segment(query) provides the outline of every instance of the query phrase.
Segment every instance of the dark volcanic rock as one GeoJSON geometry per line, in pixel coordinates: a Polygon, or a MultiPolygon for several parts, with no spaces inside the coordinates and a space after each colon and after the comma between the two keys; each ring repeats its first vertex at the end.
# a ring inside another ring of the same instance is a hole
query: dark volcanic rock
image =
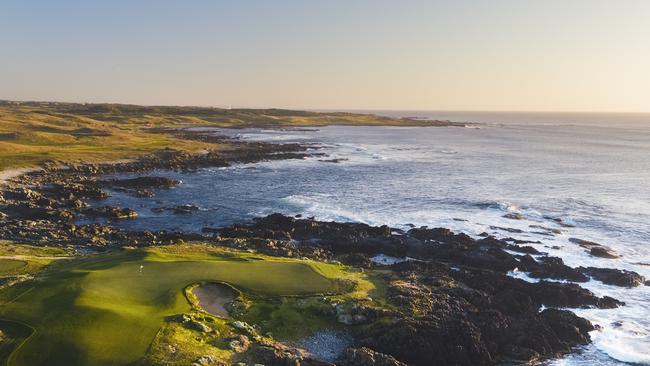
{"type": "Polygon", "coordinates": [[[529,225],[529,227],[534,228],[540,229],[551,233],[558,234],[562,234],[563,232],[563,231],[559,229],[546,227],[547,226],[538,225],[532,224],[534,225],[529,225]]]}
{"type": "Polygon", "coordinates": [[[587,275],[606,284],[627,287],[635,287],[643,284],[646,280],[644,276],[632,271],[609,268],[583,267],[579,267],[578,270],[587,275]]]}
{"type": "Polygon", "coordinates": [[[587,251],[593,256],[605,258],[609,258],[613,259],[621,256],[615,251],[613,249],[598,243],[577,238],[569,238],[569,241],[589,250],[587,251]]]}
{"type": "Polygon", "coordinates": [[[490,226],[490,229],[494,230],[498,230],[507,232],[512,233],[524,233],[524,231],[520,229],[514,228],[503,227],[495,226],[490,226]]]}
{"type": "Polygon", "coordinates": [[[569,241],[573,243],[577,244],[582,247],[585,248],[589,249],[593,247],[598,247],[603,245],[592,241],[585,240],[577,238],[569,238],[569,241]]]}
{"type": "Polygon", "coordinates": [[[559,339],[563,340],[566,344],[567,352],[573,345],[580,344],[585,344],[589,343],[590,339],[588,332],[593,331],[595,328],[588,320],[581,318],[569,311],[552,309],[546,309],[540,313],[541,317],[546,321],[557,335],[559,339]]]}
{"type": "Polygon", "coordinates": [[[522,253],[536,255],[543,254],[533,247],[529,246],[509,245],[505,247],[509,250],[522,253]]]}
{"type": "Polygon", "coordinates": [[[113,219],[127,219],[134,218],[138,216],[137,212],[131,209],[127,208],[122,208],[106,206],[95,208],[90,208],[83,211],[85,215],[93,217],[103,217],[113,219]]]}
{"type": "MultiPolygon", "coordinates": [[[[322,156],[312,151],[319,147],[303,144],[278,144],[240,141],[201,132],[178,130],[166,130],[161,132],[173,134],[177,137],[216,143],[227,142],[227,148],[195,154],[169,149],[131,161],[114,163],[71,165],[63,167],[59,164],[44,164],[43,169],[27,173],[11,180],[0,188],[0,221],[0,238],[40,245],[47,243],[51,245],[131,246],[154,245],[168,243],[183,239],[196,238],[195,234],[162,232],[154,233],[121,230],[102,225],[91,225],[69,226],[79,214],[116,219],[134,217],[134,212],[113,208],[99,208],[87,209],[89,200],[100,200],[109,196],[103,189],[107,187],[136,196],[149,197],[155,193],[155,189],[172,187],[179,182],[165,177],[146,176],[127,179],[99,179],[100,176],[119,173],[144,173],[156,170],[177,170],[190,171],[207,167],[222,167],[237,163],[249,163],[267,160],[302,159],[308,156],[322,156]]],[[[192,212],[194,208],[180,207],[177,212],[192,212]]],[[[276,248],[278,254],[284,250],[276,248]]]]}
{"type": "Polygon", "coordinates": [[[367,331],[368,337],[361,342],[370,347],[392,355],[398,359],[410,364],[419,365],[492,365],[494,361],[483,339],[479,328],[474,324],[458,314],[450,313],[443,317],[407,318],[401,319],[393,324],[385,325],[381,323],[375,325],[367,331]]]}
{"type": "Polygon", "coordinates": [[[364,224],[323,222],[274,214],[257,220],[252,225],[236,225],[219,231],[220,240],[231,240],[239,247],[249,245],[264,252],[275,252],[322,259],[331,255],[344,262],[364,267],[372,267],[371,256],[379,253],[417,259],[391,265],[392,275],[388,278],[387,299],[396,311],[383,321],[371,321],[360,335],[360,345],[394,357],[396,361],[417,365],[447,364],[466,365],[490,365],[502,362],[528,362],[570,351],[572,347],[589,342],[590,323],[568,311],[548,310],[540,312],[542,306],[557,308],[581,308],[586,307],[613,308],[624,304],[610,297],[599,297],[576,284],[543,281],[531,283],[507,276],[507,272],[519,268],[535,277],[584,282],[589,279],[581,270],[568,267],[560,258],[544,256],[535,259],[529,255],[514,255],[505,250],[534,251],[534,247],[517,247],[509,242],[488,236],[479,240],[441,228],[414,228],[405,233],[386,227],[372,227],[364,224]]]}
{"type": "Polygon", "coordinates": [[[187,204],[183,205],[180,205],[173,208],[172,211],[176,214],[188,214],[199,210],[199,206],[189,205],[191,204],[187,204]]]}
{"type": "Polygon", "coordinates": [[[138,197],[154,197],[156,189],[168,189],[177,186],[180,182],[176,180],[164,177],[144,176],[140,177],[125,179],[118,179],[100,180],[96,182],[98,186],[108,188],[138,197]]]}
{"type": "Polygon", "coordinates": [[[177,186],[179,183],[179,181],[172,179],[164,177],[148,176],[142,176],[144,177],[139,177],[127,179],[116,179],[104,180],[98,181],[99,184],[106,187],[110,187],[114,186],[128,188],[171,188],[177,186]]]}
{"type": "Polygon", "coordinates": [[[529,273],[532,277],[539,278],[561,279],[576,282],[587,282],[589,279],[580,271],[565,265],[561,258],[553,257],[541,257],[538,261],[529,255],[520,257],[520,269],[529,273]]]}
{"type": "Polygon", "coordinates": [[[366,347],[359,348],[347,348],[337,363],[340,366],[406,366],[406,364],[397,360],[392,356],[377,352],[366,347]]]}
{"type": "Polygon", "coordinates": [[[526,217],[525,216],[519,213],[508,213],[502,216],[505,218],[516,220],[522,220],[526,217]]]}
{"type": "Polygon", "coordinates": [[[589,252],[592,256],[604,258],[608,258],[612,259],[619,258],[620,256],[617,252],[612,249],[608,247],[603,246],[600,246],[596,247],[592,247],[589,251],[589,252]]]}
{"type": "MultiPolygon", "coordinates": [[[[301,159],[308,155],[303,144],[271,144],[243,142],[231,150],[212,151],[198,155],[170,150],[137,161],[114,164],[89,164],[60,169],[49,168],[20,177],[22,181],[0,191],[0,238],[37,244],[104,246],[142,246],[174,243],[183,240],[201,240],[245,250],[252,249],[265,254],[287,257],[304,257],[333,262],[337,261],[373,269],[371,257],[380,254],[414,259],[378,270],[387,283],[386,294],[389,309],[372,306],[372,298],[348,305],[342,314],[328,304],[329,316],[348,315],[352,317],[351,328],[358,331],[356,348],[347,352],[343,359],[351,365],[379,364],[390,365],[491,365],[510,361],[529,362],[571,351],[571,347],[589,342],[590,323],[566,310],[540,310],[542,306],[560,308],[613,308],[624,304],[610,297],[601,298],[576,284],[543,281],[531,283],[508,276],[508,272],[517,268],[541,279],[550,278],[579,282],[588,280],[584,274],[613,282],[627,284],[643,281],[633,273],[571,268],[555,257],[531,257],[540,254],[535,248],[515,245],[525,242],[500,240],[486,234],[479,240],[441,228],[414,228],[406,232],[385,226],[376,227],[358,223],[323,222],[274,214],[257,220],[249,225],[236,225],[218,230],[206,229],[208,236],[175,232],[124,231],[107,225],[75,225],[74,218],[79,214],[117,219],[135,217],[136,211],[107,206],[87,208],[89,200],[100,200],[108,195],[101,189],[108,186],[147,196],[152,189],[173,187],[178,182],[157,177],[102,181],[97,177],[113,173],[149,172],[155,169],[193,170],[199,168],[277,159],[301,159]],[[515,251],[528,255],[511,254],[515,251]]],[[[322,365],[326,363],[304,357],[286,346],[253,344],[240,355],[252,353],[259,357],[254,360],[270,365],[304,364],[322,365]]],[[[215,141],[221,138],[187,132],[186,138],[215,141]]],[[[182,206],[170,209],[182,213],[195,212],[196,206],[182,206]]],[[[586,249],[607,248],[595,243],[579,241],[586,249]]],[[[493,228],[513,232],[519,229],[493,228]]],[[[339,286],[351,285],[342,281],[339,286]]]]}
{"type": "Polygon", "coordinates": [[[108,197],[108,194],[97,187],[89,180],[82,178],[80,180],[88,184],[78,183],[71,183],[63,181],[57,181],[43,187],[44,194],[50,197],[63,198],[70,200],[79,198],[84,199],[100,200],[108,197]]]}

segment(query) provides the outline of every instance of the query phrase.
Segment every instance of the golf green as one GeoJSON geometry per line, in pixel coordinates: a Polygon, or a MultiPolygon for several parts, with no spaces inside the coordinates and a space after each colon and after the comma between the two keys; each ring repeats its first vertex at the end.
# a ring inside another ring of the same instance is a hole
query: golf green
{"type": "MultiPolygon", "coordinates": [[[[323,265],[313,266],[308,261],[222,256],[211,254],[189,256],[146,250],[134,250],[103,255],[87,259],[72,260],[59,263],[35,280],[0,291],[0,318],[23,323],[33,328],[32,335],[8,357],[7,364],[11,366],[64,365],[123,365],[137,362],[144,354],[163,322],[165,317],[189,311],[190,305],[183,294],[183,289],[190,284],[203,281],[224,281],[249,294],[270,295],[303,295],[325,293],[333,289],[333,282],[324,276],[323,265]]],[[[336,267],[327,270],[337,272],[336,267]]]]}

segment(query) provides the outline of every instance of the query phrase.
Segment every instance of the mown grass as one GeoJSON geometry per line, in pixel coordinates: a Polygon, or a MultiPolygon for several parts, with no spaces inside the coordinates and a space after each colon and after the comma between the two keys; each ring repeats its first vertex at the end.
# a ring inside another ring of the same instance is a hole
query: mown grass
{"type": "Polygon", "coordinates": [[[276,127],[342,125],[358,125],[427,126],[429,122],[350,113],[322,113],[273,109],[229,109],[190,107],[150,107],[127,105],[101,104],[41,103],[16,103],[0,101],[0,170],[12,168],[34,167],[48,161],[73,162],[94,162],[133,158],[168,147],[186,151],[196,151],[219,146],[202,142],[179,139],[167,134],[156,132],[156,129],[193,126],[209,126],[234,128],[251,127],[271,128],[276,127]]]}
{"type": "Polygon", "coordinates": [[[0,365],[5,366],[7,360],[12,352],[24,342],[32,333],[33,329],[26,325],[17,322],[2,320],[0,320],[0,327],[1,331],[0,336],[0,365]]]}
{"type": "MultiPolygon", "coordinates": [[[[334,278],[345,275],[346,267],[332,265],[330,269],[320,264],[317,271],[310,261],[278,259],[225,250],[209,250],[201,254],[200,249],[184,253],[182,248],[169,247],[126,251],[99,255],[95,257],[55,262],[35,280],[16,285],[0,291],[0,318],[24,323],[34,328],[34,333],[8,359],[8,365],[121,365],[133,363],[141,359],[169,316],[194,311],[183,294],[183,289],[190,284],[205,281],[222,281],[235,286],[253,299],[276,298],[330,293],[337,288],[334,278]]],[[[299,323],[305,319],[296,316],[294,310],[291,317],[284,320],[299,323]]],[[[172,336],[178,336],[182,331],[171,328],[172,336]]]]}
{"type": "Polygon", "coordinates": [[[71,255],[70,251],[62,248],[50,247],[40,247],[22,244],[0,241],[0,281],[5,282],[14,278],[35,273],[41,270],[54,261],[58,259],[66,258],[71,255]]]}

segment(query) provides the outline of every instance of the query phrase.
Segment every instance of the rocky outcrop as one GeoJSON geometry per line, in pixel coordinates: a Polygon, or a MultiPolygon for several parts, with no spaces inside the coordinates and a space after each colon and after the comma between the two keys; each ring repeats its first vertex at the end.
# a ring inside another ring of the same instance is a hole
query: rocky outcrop
{"type": "Polygon", "coordinates": [[[137,197],[153,197],[156,190],[163,189],[168,189],[177,186],[180,182],[176,180],[164,177],[148,176],[139,177],[124,179],[116,179],[100,180],[96,181],[96,186],[101,187],[110,188],[116,191],[120,191],[137,197]]]}
{"type": "Polygon", "coordinates": [[[89,208],[82,211],[84,215],[92,217],[102,217],[110,219],[126,219],[135,218],[138,216],[137,212],[131,209],[127,208],[121,208],[106,206],[94,208],[89,208]]]}
{"type": "Polygon", "coordinates": [[[544,278],[570,281],[575,282],[587,282],[588,278],[579,270],[565,265],[562,259],[557,257],[542,257],[537,260],[530,255],[520,256],[519,259],[520,265],[518,269],[527,272],[534,278],[544,278]]]}
{"type": "Polygon", "coordinates": [[[633,271],[615,269],[611,268],[581,267],[577,269],[591,277],[606,284],[624,287],[635,287],[641,285],[646,281],[645,277],[633,271]]]}
{"type": "MultiPolygon", "coordinates": [[[[489,236],[478,240],[440,228],[414,228],[406,232],[387,227],[373,227],[363,224],[323,222],[274,214],[257,220],[252,225],[237,225],[217,231],[220,243],[299,257],[325,258],[372,267],[369,257],[380,254],[415,258],[391,265],[392,274],[387,276],[387,298],[395,311],[375,314],[355,312],[337,305],[334,316],[338,321],[351,327],[361,327],[358,346],[390,356],[397,362],[416,365],[448,364],[463,365],[490,365],[507,362],[528,362],[569,352],[573,347],[590,342],[589,332],[594,329],[590,323],[569,311],[552,308],[614,308],[625,304],[610,297],[599,297],[575,283],[548,282],[543,279],[558,279],[575,282],[587,282],[589,278],[585,270],[568,266],[559,258],[539,254],[535,256],[511,254],[513,241],[498,240],[489,236]],[[532,283],[511,277],[507,274],[514,269],[528,272],[542,281],[532,283]]],[[[368,358],[371,352],[351,353],[362,359],[368,358]]]]}
{"type": "Polygon", "coordinates": [[[367,347],[363,347],[359,348],[347,348],[337,363],[340,366],[406,366],[406,364],[397,360],[392,356],[377,352],[367,347]]]}
{"type": "Polygon", "coordinates": [[[618,258],[621,256],[616,251],[611,248],[603,246],[598,246],[600,247],[594,247],[589,250],[589,252],[592,256],[604,258],[608,258],[613,259],[618,258]]]}
{"type": "Polygon", "coordinates": [[[153,188],[157,189],[164,188],[171,188],[177,186],[180,182],[176,180],[165,177],[151,176],[142,176],[138,177],[125,179],[120,179],[98,180],[97,184],[104,187],[112,187],[135,188],[153,188]]]}
{"type": "MultiPolygon", "coordinates": [[[[72,166],[64,169],[49,168],[25,175],[0,192],[0,238],[36,244],[99,246],[141,246],[172,243],[182,240],[201,240],[241,249],[252,249],[271,255],[287,257],[305,257],[335,263],[346,263],[368,268],[376,266],[369,258],[381,254],[410,259],[381,268],[387,284],[388,311],[365,304],[337,304],[330,316],[355,332],[358,343],[341,358],[350,365],[380,364],[391,365],[414,364],[490,365],[509,362],[530,362],[568,352],[574,347],[589,342],[590,323],[569,311],[551,308],[613,308],[624,304],[610,297],[599,297],[575,283],[550,282],[545,279],[585,282],[591,277],[609,284],[634,287],[645,280],[634,272],[594,268],[572,268],[556,257],[551,257],[515,240],[499,240],[486,233],[480,240],[442,228],[419,227],[404,231],[393,228],[355,223],[324,222],[274,214],[257,220],[249,225],[236,225],[218,230],[206,228],[202,234],[119,230],[109,225],[77,225],[75,220],[81,215],[118,219],[136,217],[134,210],[97,205],[107,194],[104,189],[123,189],[135,194],[149,194],[149,190],[173,187],[177,182],[159,177],[101,180],[99,176],[115,173],[148,172],[155,169],[191,169],[275,159],[302,158],[308,155],[304,145],[235,142],[233,149],[196,154],[168,150],[134,162],[72,166]],[[533,283],[510,277],[509,273],[517,269],[541,280],[533,283]]],[[[241,336],[231,339],[230,347],[243,358],[254,355],[254,361],[270,365],[304,364],[326,365],[293,349],[277,344],[261,344],[256,330],[244,322],[232,322],[232,326],[241,336]]],[[[596,255],[614,255],[600,244],[576,239],[571,240],[596,255]]],[[[194,206],[171,207],[177,213],[190,213],[199,208],[194,206]]],[[[195,139],[214,138],[187,132],[195,139]]],[[[213,331],[188,322],[200,331],[213,331]]],[[[513,232],[520,229],[494,228],[513,232]]]]}
{"type": "Polygon", "coordinates": [[[569,238],[569,241],[578,245],[586,249],[592,256],[604,258],[608,258],[613,259],[621,257],[616,251],[611,248],[595,242],[581,239],[577,238],[569,238]]]}
{"type": "MultiPolygon", "coordinates": [[[[105,218],[111,220],[134,218],[137,214],[133,209],[102,206],[98,202],[108,197],[108,190],[120,191],[139,196],[151,197],[157,190],[175,187],[179,182],[165,177],[145,176],[122,179],[105,179],[101,176],[119,173],[147,173],[154,170],[179,170],[188,171],[206,167],[221,167],[236,163],[247,163],[265,160],[298,159],[320,154],[313,151],[319,147],[300,144],[274,144],[259,142],[246,142],[198,132],[175,130],[167,133],[179,133],[181,138],[206,139],[227,143],[228,148],[196,154],[167,149],[137,160],[114,163],[74,165],[64,167],[46,162],[41,170],[30,172],[10,180],[0,188],[0,238],[39,245],[46,243],[50,245],[123,246],[137,246],[173,243],[178,240],[188,240],[205,238],[201,235],[175,232],[123,231],[107,225],[75,225],[76,220],[83,216],[105,218]]],[[[185,214],[195,212],[199,207],[189,205],[168,208],[174,213],[185,214]]]]}

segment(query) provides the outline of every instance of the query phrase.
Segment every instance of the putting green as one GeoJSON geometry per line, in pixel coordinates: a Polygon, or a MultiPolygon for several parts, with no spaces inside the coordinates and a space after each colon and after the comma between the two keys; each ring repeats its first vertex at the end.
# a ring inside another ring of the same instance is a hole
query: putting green
{"type": "Polygon", "coordinates": [[[272,295],[303,295],[329,292],[335,287],[333,281],[325,277],[321,267],[316,268],[306,261],[290,260],[256,259],[208,254],[179,255],[150,250],[136,250],[104,255],[93,258],[60,262],[37,280],[11,287],[0,292],[0,318],[25,323],[34,329],[33,333],[7,360],[7,365],[122,365],[134,363],[142,358],[164,320],[168,316],[189,311],[190,306],[182,291],[187,285],[202,281],[221,281],[229,283],[249,294],[272,295]]]}

